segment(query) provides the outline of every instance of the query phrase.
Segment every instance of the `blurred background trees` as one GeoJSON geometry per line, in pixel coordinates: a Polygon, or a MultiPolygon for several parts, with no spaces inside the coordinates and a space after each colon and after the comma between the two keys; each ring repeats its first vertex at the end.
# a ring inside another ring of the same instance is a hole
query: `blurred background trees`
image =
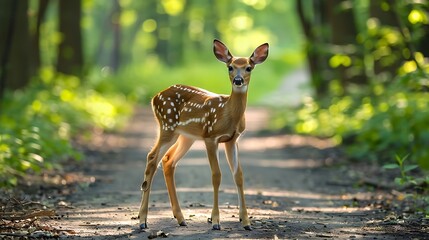
{"type": "Polygon", "coordinates": [[[427,56],[427,43],[429,38],[427,30],[428,21],[427,16],[428,4],[424,1],[411,1],[389,0],[361,1],[337,0],[315,1],[302,1],[296,0],[297,10],[304,33],[307,39],[306,49],[313,87],[319,97],[329,93],[329,84],[339,84],[347,95],[353,85],[368,85],[368,79],[391,82],[404,62],[410,60],[414,62],[416,66],[422,65],[415,59],[415,53],[427,56]]]}
{"type": "MultiPolygon", "coordinates": [[[[428,85],[429,25],[427,0],[306,0],[287,1],[267,0],[212,1],[196,0],[75,0],[2,0],[0,4],[1,101],[0,130],[0,166],[14,166],[0,168],[0,172],[16,173],[16,169],[25,170],[64,155],[71,155],[71,145],[58,146],[61,141],[52,141],[52,135],[69,143],[75,131],[94,125],[101,129],[112,129],[122,124],[116,120],[130,114],[130,105],[136,102],[148,104],[148,99],[161,89],[176,83],[195,85],[220,93],[229,93],[230,87],[226,82],[226,69],[213,57],[212,42],[215,37],[224,41],[235,55],[248,55],[262,42],[270,42],[270,56],[264,67],[255,71],[249,95],[251,104],[259,104],[276,90],[292,71],[304,68],[309,74],[308,84],[302,87],[309,89],[312,95],[302,96],[302,105],[298,107],[280,106],[276,99],[271,100],[271,106],[279,109],[279,117],[273,120],[273,128],[285,128],[294,132],[331,138],[344,148],[350,158],[377,163],[394,161],[395,157],[409,156],[407,161],[429,169],[429,134],[428,85]],[[24,142],[36,143],[28,146],[24,142]]],[[[299,89],[286,89],[284,95],[299,89]]]]}
{"type": "MultiPolygon", "coordinates": [[[[41,68],[51,68],[60,73],[83,76],[101,71],[106,75],[138,66],[144,67],[147,63],[159,66],[175,67],[206,60],[212,60],[211,44],[214,38],[219,38],[228,43],[237,55],[248,54],[260,43],[269,41],[274,48],[280,50],[273,53],[279,64],[277,72],[283,73],[293,65],[299,65],[302,55],[299,49],[302,41],[293,11],[293,3],[286,3],[279,1],[231,1],[164,0],[160,1],[152,0],[145,1],[117,0],[106,1],[96,0],[69,1],[47,0],[26,0],[18,2],[5,0],[0,11],[3,19],[0,25],[2,30],[1,47],[5,61],[2,67],[5,76],[3,81],[7,88],[16,89],[26,86],[30,78],[38,75],[41,68]],[[15,77],[16,73],[24,76],[15,77]],[[9,29],[13,35],[8,36],[9,29]],[[6,46],[9,38],[10,46],[6,46]],[[285,27],[290,29],[285,32],[285,27]]],[[[134,76],[141,79],[141,73],[134,76]]]]}
{"type": "Polygon", "coordinates": [[[425,168],[429,168],[429,153],[424,146],[429,142],[429,130],[424,122],[429,121],[428,103],[428,72],[427,49],[429,37],[428,26],[428,14],[429,6],[427,1],[378,0],[372,1],[328,0],[324,1],[302,1],[296,0],[297,12],[307,41],[305,47],[311,79],[311,85],[315,92],[314,97],[307,100],[292,121],[294,131],[333,138],[337,143],[343,145],[349,157],[372,162],[389,162],[397,156],[401,157],[409,155],[408,161],[416,163],[425,168]]]}

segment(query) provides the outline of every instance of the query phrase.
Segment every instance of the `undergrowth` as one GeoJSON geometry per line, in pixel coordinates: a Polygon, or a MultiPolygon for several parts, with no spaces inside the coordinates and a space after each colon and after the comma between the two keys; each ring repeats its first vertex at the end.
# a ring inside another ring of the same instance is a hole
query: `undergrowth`
{"type": "Polygon", "coordinates": [[[39,78],[33,80],[29,86],[22,90],[7,93],[2,101],[0,120],[0,185],[12,186],[17,184],[17,179],[30,171],[38,171],[60,166],[60,161],[72,158],[77,160],[81,159],[81,155],[72,144],[74,136],[94,127],[107,130],[111,130],[120,127],[131,113],[131,105],[122,94],[114,94],[104,95],[97,91],[77,77],[60,75],[49,69],[42,69],[39,78]]]}
{"type": "Polygon", "coordinates": [[[423,169],[429,170],[429,149],[426,145],[429,141],[429,129],[426,125],[429,121],[429,93],[423,89],[427,82],[426,78],[416,73],[412,73],[397,78],[388,87],[380,84],[375,84],[362,90],[360,94],[337,96],[331,96],[327,104],[323,101],[316,101],[310,97],[306,99],[303,106],[298,109],[296,114],[292,114],[287,116],[281,115],[281,122],[297,133],[313,135],[332,139],[338,144],[344,147],[345,151],[351,159],[376,162],[384,164],[392,161],[397,154],[402,156],[409,154],[409,162],[417,164],[423,169]]]}
{"type": "Polygon", "coordinates": [[[412,201],[414,206],[415,211],[423,213],[426,219],[429,219],[429,175],[423,176],[414,176],[411,172],[419,166],[413,164],[409,164],[407,160],[410,155],[406,155],[403,157],[396,155],[395,158],[396,162],[394,163],[385,164],[383,167],[384,169],[395,170],[399,170],[399,176],[394,179],[395,184],[400,188],[410,188],[414,190],[411,193],[403,195],[412,201]]]}
{"type": "MultiPolygon", "coordinates": [[[[400,176],[393,180],[398,186],[411,185],[415,190],[410,196],[425,205],[429,204],[429,199],[426,195],[429,191],[429,150],[428,146],[429,140],[429,94],[427,90],[429,85],[427,75],[416,71],[399,76],[386,86],[380,83],[374,83],[361,89],[357,93],[350,95],[338,95],[332,94],[328,100],[321,100],[317,101],[311,98],[305,100],[303,106],[296,110],[296,114],[285,115],[281,113],[274,122],[280,122],[296,133],[311,135],[332,139],[340,146],[351,160],[378,164],[387,169],[398,169],[400,176]]],[[[429,218],[429,208],[423,207],[421,211],[429,218]]]]}

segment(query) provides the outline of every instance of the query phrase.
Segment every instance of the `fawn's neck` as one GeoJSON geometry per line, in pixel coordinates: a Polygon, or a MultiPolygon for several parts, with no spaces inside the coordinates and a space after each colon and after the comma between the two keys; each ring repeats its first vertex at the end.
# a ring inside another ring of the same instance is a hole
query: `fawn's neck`
{"type": "Polygon", "coordinates": [[[240,121],[246,109],[247,101],[247,90],[245,91],[238,91],[234,89],[233,89],[231,94],[226,104],[228,105],[229,110],[229,114],[232,118],[237,120],[237,122],[240,121]]]}

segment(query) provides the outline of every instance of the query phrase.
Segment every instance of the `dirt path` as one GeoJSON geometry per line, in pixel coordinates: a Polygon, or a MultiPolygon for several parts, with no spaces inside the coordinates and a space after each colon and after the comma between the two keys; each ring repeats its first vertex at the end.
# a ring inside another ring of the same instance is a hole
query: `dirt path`
{"type": "Polygon", "coordinates": [[[172,217],[168,197],[161,169],[157,173],[153,182],[148,222],[150,229],[142,233],[138,229],[137,213],[140,201],[140,186],[145,166],[146,155],[153,143],[156,127],[152,114],[147,107],[139,110],[124,133],[108,136],[98,143],[101,145],[93,157],[89,156],[85,168],[88,174],[96,177],[95,183],[67,199],[63,208],[56,211],[63,217],[51,223],[56,227],[63,229],[73,229],[76,233],[66,236],[71,239],[146,239],[150,236],[162,238],[164,234],[173,239],[236,239],[241,238],[264,239],[342,239],[363,238],[376,239],[412,238],[412,235],[401,234],[400,226],[384,225],[386,217],[385,211],[372,203],[385,195],[379,192],[372,192],[359,188],[353,188],[345,167],[325,166],[337,157],[327,141],[291,135],[273,135],[259,133],[266,127],[269,114],[266,110],[252,108],[247,111],[248,130],[240,142],[240,153],[245,179],[246,197],[254,231],[247,231],[242,228],[238,220],[237,197],[234,183],[222,150],[220,164],[223,173],[220,197],[220,206],[222,231],[213,231],[207,221],[210,214],[212,198],[211,174],[202,143],[196,143],[191,150],[179,164],[176,174],[179,198],[188,226],[180,227],[172,217]]]}

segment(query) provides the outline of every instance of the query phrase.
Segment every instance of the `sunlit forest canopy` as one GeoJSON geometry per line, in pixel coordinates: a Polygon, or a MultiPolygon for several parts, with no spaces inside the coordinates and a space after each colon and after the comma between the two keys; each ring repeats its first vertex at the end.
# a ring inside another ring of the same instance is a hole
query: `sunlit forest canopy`
{"type": "Polygon", "coordinates": [[[0,43],[3,58],[2,69],[3,75],[1,93],[5,88],[10,90],[23,89],[30,83],[30,79],[38,79],[46,83],[55,84],[56,73],[68,74],[77,76],[79,83],[86,82],[100,92],[120,92],[132,99],[136,99],[146,103],[153,94],[171,84],[180,83],[199,86],[216,92],[229,93],[230,89],[225,68],[213,57],[212,46],[213,39],[218,38],[227,44],[234,55],[248,57],[255,47],[265,42],[270,43],[270,52],[269,65],[254,73],[253,93],[249,96],[252,103],[257,102],[276,88],[284,75],[294,67],[303,63],[302,42],[294,1],[247,0],[238,1],[156,0],[141,1],[121,0],[93,0],[71,1],[39,0],[8,1],[1,2],[2,36],[0,43]]]}
{"type": "MultiPolygon", "coordinates": [[[[252,99],[258,99],[277,87],[282,75],[292,67],[302,63],[303,57],[301,50],[302,42],[296,16],[293,12],[293,2],[287,1],[202,1],[165,0],[161,1],[86,1],[83,7],[84,13],[82,24],[86,46],[86,58],[104,72],[115,72],[121,69],[137,82],[137,78],[147,86],[153,86],[152,81],[158,82],[157,89],[163,88],[175,83],[181,83],[200,86],[216,92],[229,93],[230,87],[227,81],[223,81],[226,77],[225,71],[212,55],[212,42],[215,37],[227,43],[232,53],[238,56],[248,56],[260,43],[269,42],[271,46],[270,58],[276,66],[272,65],[262,72],[256,73],[255,89],[263,88],[252,96],[252,99]],[[167,70],[162,67],[167,67],[172,74],[166,74],[167,70]],[[284,31],[284,26],[289,26],[289,31],[284,31]],[[270,81],[261,81],[268,77],[270,81]]],[[[146,88],[145,92],[152,92],[146,88]]],[[[135,86],[136,82],[129,85],[135,86]]]]}
{"type": "MultiPolygon", "coordinates": [[[[139,98],[148,98],[158,90],[175,83],[182,83],[207,88],[214,92],[229,93],[231,88],[226,80],[227,75],[221,64],[213,57],[212,42],[216,37],[229,45],[230,50],[235,56],[249,56],[255,47],[265,42],[270,43],[270,64],[264,69],[255,73],[254,89],[258,89],[251,97],[251,102],[255,102],[277,87],[284,74],[303,62],[303,55],[301,49],[303,43],[293,1],[250,0],[234,1],[161,0],[138,1],[124,0],[113,1],[93,0],[85,0],[81,2],[82,15],[80,21],[83,51],[84,72],[109,77],[119,72],[120,76],[115,76],[115,88],[132,94],[139,98]]],[[[57,2],[49,1],[41,28],[41,37],[42,66],[55,66],[57,62],[56,48],[63,38],[63,33],[58,31],[57,16],[63,14],[58,11],[57,2]]],[[[41,6],[39,1],[30,0],[30,26],[35,26],[37,19],[37,9],[41,6]]]]}
{"type": "Polygon", "coordinates": [[[236,55],[246,55],[251,53],[255,47],[264,42],[268,42],[275,48],[283,52],[287,49],[294,50],[300,47],[302,38],[299,34],[296,16],[293,12],[293,1],[248,0],[236,1],[205,1],[187,0],[135,1],[127,0],[115,1],[85,0],[83,7],[84,15],[82,21],[82,26],[85,32],[85,38],[88,56],[101,65],[109,63],[102,62],[103,56],[113,47],[115,31],[120,31],[121,39],[121,55],[124,61],[142,61],[149,57],[155,57],[168,64],[180,64],[184,61],[192,61],[197,54],[201,58],[212,58],[211,45],[214,38],[218,38],[227,43],[236,55]]]}

